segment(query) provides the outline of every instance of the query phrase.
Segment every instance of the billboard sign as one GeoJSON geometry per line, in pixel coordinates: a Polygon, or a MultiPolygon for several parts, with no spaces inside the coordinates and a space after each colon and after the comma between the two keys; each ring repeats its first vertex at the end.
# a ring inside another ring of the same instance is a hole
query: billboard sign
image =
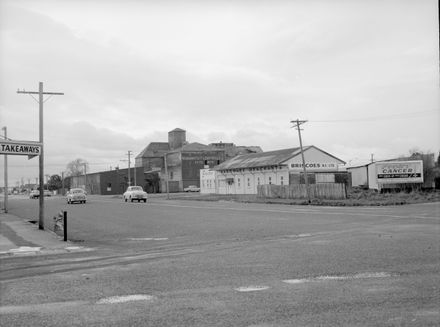
{"type": "Polygon", "coordinates": [[[376,164],[377,182],[382,184],[409,183],[423,183],[423,160],[416,160],[414,161],[404,161],[382,162],[377,162],[376,164]]]}
{"type": "Polygon", "coordinates": [[[0,154],[9,155],[26,155],[30,157],[34,157],[40,155],[42,151],[42,144],[37,142],[27,141],[0,140],[0,154]]]}

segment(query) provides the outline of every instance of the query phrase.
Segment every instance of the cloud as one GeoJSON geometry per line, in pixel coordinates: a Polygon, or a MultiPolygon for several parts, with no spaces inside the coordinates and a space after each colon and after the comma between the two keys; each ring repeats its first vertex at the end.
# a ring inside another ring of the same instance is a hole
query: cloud
{"type": "Polygon", "coordinates": [[[438,27],[435,4],[420,1],[376,2],[335,0],[331,1],[257,2],[251,6],[246,1],[230,2],[169,1],[162,3],[132,1],[107,3],[65,1],[61,6],[52,1],[3,1],[0,5],[0,69],[0,123],[7,126],[11,138],[33,140],[38,139],[38,105],[31,97],[17,94],[16,89],[36,90],[42,80],[46,91],[64,92],[65,96],[55,96],[44,102],[44,124],[48,170],[60,171],[69,160],[80,157],[92,162],[116,165],[130,149],[136,154],[151,141],[167,141],[167,132],[177,127],[187,130],[188,140],[206,143],[223,141],[243,145],[259,145],[266,151],[298,145],[296,131],[291,129],[290,119],[308,119],[303,135],[305,144],[313,144],[344,159],[361,156],[361,151],[382,153],[385,158],[415,146],[436,150],[440,145],[431,132],[438,129],[439,90],[438,85],[438,27]],[[430,114],[400,119],[387,119],[354,123],[314,123],[324,121],[386,116],[430,110],[430,114]]]}

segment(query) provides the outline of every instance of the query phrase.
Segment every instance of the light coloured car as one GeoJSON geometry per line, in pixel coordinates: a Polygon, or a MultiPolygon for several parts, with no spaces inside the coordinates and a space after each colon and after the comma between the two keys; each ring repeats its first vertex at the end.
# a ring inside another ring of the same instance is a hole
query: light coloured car
{"type": "Polygon", "coordinates": [[[34,199],[39,198],[39,190],[32,190],[29,195],[30,199],[34,199]]]}
{"type": "Polygon", "coordinates": [[[138,202],[142,201],[145,203],[147,202],[147,198],[148,198],[147,192],[145,192],[141,186],[129,186],[126,191],[123,195],[124,202],[131,201],[129,202],[138,201],[138,202]]]}
{"type": "Polygon", "coordinates": [[[43,192],[43,196],[48,197],[52,196],[52,192],[48,190],[44,190],[43,192]]]}
{"type": "Polygon", "coordinates": [[[87,199],[87,196],[85,191],[81,188],[74,188],[69,191],[68,191],[66,195],[66,199],[68,204],[71,204],[75,202],[82,203],[86,203],[87,199]]]}
{"type": "Polygon", "coordinates": [[[188,187],[184,188],[184,192],[200,192],[200,188],[195,185],[189,185],[188,187]]]}

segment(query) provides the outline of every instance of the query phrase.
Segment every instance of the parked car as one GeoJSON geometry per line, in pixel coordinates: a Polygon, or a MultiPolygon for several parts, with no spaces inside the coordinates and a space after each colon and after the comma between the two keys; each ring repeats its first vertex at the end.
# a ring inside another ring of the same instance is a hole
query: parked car
{"type": "Polygon", "coordinates": [[[52,196],[52,192],[48,190],[44,190],[43,192],[43,196],[48,197],[52,196]]]}
{"type": "Polygon", "coordinates": [[[29,195],[30,199],[34,199],[39,198],[39,190],[32,190],[29,195]]]}
{"type": "Polygon", "coordinates": [[[131,202],[135,201],[135,200],[139,202],[142,201],[145,203],[147,202],[147,198],[148,198],[147,192],[145,192],[141,186],[129,186],[126,191],[123,195],[123,198],[125,202],[129,201],[131,202]]]}
{"type": "Polygon", "coordinates": [[[86,203],[87,199],[86,193],[83,189],[79,188],[74,188],[69,191],[68,191],[66,195],[66,199],[68,204],[71,204],[75,202],[84,203],[86,203]]]}
{"type": "Polygon", "coordinates": [[[200,188],[195,185],[189,185],[188,187],[184,188],[184,191],[187,192],[200,192],[200,188]]]}

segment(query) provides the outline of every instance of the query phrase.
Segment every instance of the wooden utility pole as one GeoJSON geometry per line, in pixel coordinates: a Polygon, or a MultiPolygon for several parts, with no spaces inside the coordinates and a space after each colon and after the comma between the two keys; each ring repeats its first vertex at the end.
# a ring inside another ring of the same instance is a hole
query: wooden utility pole
{"type": "Polygon", "coordinates": [[[87,193],[87,163],[82,164],[84,165],[84,172],[85,182],[84,187],[85,185],[85,190],[87,193]]]}
{"type": "Polygon", "coordinates": [[[300,143],[300,148],[302,159],[304,176],[306,189],[307,194],[308,202],[311,203],[311,200],[309,186],[307,173],[305,159],[303,150],[301,134],[301,130],[300,125],[301,125],[307,122],[307,120],[301,120],[297,119],[296,121],[292,121],[290,122],[296,125],[292,126],[298,130],[299,141],[300,143]]]}
{"type": "Polygon", "coordinates": [[[130,171],[131,165],[130,166],[131,160],[130,158],[132,151],[129,150],[127,153],[128,157],[128,186],[131,186],[131,175],[130,171]]]}
{"type": "Polygon", "coordinates": [[[167,166],[167,161],[166,159],[167,155],[165,152],[164,157],[164,166],[165,170],[166,184],[167,197],[168,201],[170,199],[169,196],[169,182],[167,166]]]}
{"type": "MultiPolygon", "coordinates": [[[[5,153],[4,158],[4,212],[7,213],[8,213],[8,157],[5,153]]],[[[4,130],[4,139],[7,140],[7,127],[5,126],[1,129],[4,130]]]]}
{"type": "Polygon", "coordinates": [[[21,90],[23,91],[17,90],[17,93],[22,94],[28,94],[32,96],[36,100],[32,95],[37,94],[39,95],[38,104],[39,102],[39,143],[41,143],[41,151],[39,157],[39,204],[39,229],[44,230],[44,176],[44,148],[43,117],[43,113],[44,95],[49,95],[49,98],[54,95],[64,95],[64,93],[54,92],[43,92],[43,82],[39,82],[39,92],[21,90]]]}
{"type": "Polygon", "coordinates": [[[61,176],[62,188],[62,195],[65,195],[64,184],[64,172],[65,171],[61,172],[61,176]]]}

